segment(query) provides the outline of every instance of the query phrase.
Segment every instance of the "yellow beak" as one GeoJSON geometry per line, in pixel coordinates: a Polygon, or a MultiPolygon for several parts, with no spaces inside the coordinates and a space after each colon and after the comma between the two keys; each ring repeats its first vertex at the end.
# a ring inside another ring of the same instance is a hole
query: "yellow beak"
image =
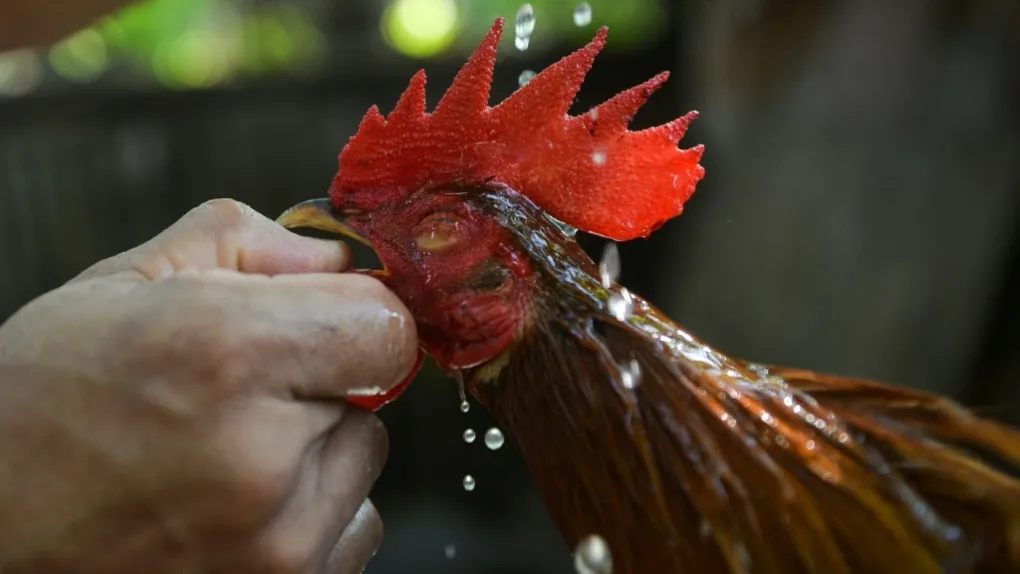
{"type": "Polygon", "coordinates": [[[345,223],[346,217],[334,209],[329,198],[322,198],[302,202],[285,211],[276,221],[284,227],[290,229],[306,228],[345,236],[371,248],[371,243],[345,223]]]}

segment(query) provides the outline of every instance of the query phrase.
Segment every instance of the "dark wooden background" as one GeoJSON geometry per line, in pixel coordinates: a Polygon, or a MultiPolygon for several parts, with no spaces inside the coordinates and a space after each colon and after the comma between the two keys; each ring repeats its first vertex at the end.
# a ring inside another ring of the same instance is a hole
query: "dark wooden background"
{"type": "MultiPolygon", "coordinates": [[[[706,143],[708,177],[683,215],[650,240],[623,245],[624,281],[720,349],[741,357],[886,380],[946,393],[1020,424],[1020,113],[1020,19],[1015,1],[788,1],[718,0],[670,6],[670,34],[643,53],[601,57],[578,102],[579,110],[668,68],[673,78],[636,120],[640,126],[663,122],[695,107],[703,114],[685,141],[706,143]]],[[[0,318],[102,258],[143,242],[202,200],[224,196],[242,200],[271,217],[296,201],[321,194],[335,171],[337,154],[369,105],[392,106],[414,69],[409,63],[362,68],[344,67],[317,79],[271,81],[239,88],[187,93],[127,93],[96,87],[0,103],[0,318]]],[[[461,415],[453,385],[429,370],[403,399],[383,412],[393,438],[391,460],[374,496],[387,524],[387,542],[368,572],[529,573],[570,573],[570,561],[511,446],[494,453],[459,439],[467,425],[481,432],[491,423],[480,409],[461,415]],[[459,486],[464,473],[476,475],[479,488],[468,494],[459,486]],[[453,560],[443,554],[448,543],[458,548],[453,560]]],[[[456,61],[429,67],[432,102],[460,64],[456,61]]],[[[372,14],[353,8],[335,24],[353,34],[372,14]]],[[[496,98],[515,88],[518,68],[497,70],[496,98]]],[[[536,70],[575,46],[565,45],[529,64],[536,70]]]]}

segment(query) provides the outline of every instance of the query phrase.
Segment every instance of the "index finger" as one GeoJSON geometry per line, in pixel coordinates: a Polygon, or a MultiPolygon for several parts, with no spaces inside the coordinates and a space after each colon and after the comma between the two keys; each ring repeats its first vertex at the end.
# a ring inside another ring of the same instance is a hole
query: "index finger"
{"type": "Polygon", "coordinates": [[[119,306],[132,319],[122,327],[120,338],[143,349],[159,349],[159,368],[184,369],[187,378],[210,379],[220,388],[259,387],[274,394],[306,400],[343,398],[368,392],[384,392],[404,380],[418,362],[418,343],[413,318],[401,301],[378,280],[359,274],[306,274],[269,277],[219,270],[186,271],[142,289],[141,308],[132,308],[127,299],[119,306]]]}

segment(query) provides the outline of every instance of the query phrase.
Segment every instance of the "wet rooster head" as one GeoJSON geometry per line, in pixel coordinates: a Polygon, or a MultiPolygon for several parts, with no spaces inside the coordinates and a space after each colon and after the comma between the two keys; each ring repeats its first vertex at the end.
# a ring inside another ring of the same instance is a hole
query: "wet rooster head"
{"type": "Polygon", "coordinates": [[[489,92],[504,20],[498,19],[431,113],[426,111],[425,72],[416,74],[390,114],[385,117],[373,106],[339,157],[339,168],[327,198],[303,202],[278,218],[283,225],[341,233],[373,248],[383,265],[383,271],[371,271],[402,299],[415,317],[422,346],[445,370],[474,367],[500,356],[512,346],[535,313],[541,312],[544,291],[555,288],[555,268],[590,273],[594,266],[563,229],[565,225],[619,242],[646,236],[679,213],[705,172],[699,162],[704,148],[678,149],[677,145],[697,113],[693,111],[669,123],[637,132],[627,129],[632,117],[669,75],[665,72],[616,96],[580,116],[567,113],[608,32],[602,27],[592,42],[543,71],[501,103],[489,108],[489,92]],[[559,245],[559,255],[574,260],[565,269],[552,260],[551,242],[559,245]]]}

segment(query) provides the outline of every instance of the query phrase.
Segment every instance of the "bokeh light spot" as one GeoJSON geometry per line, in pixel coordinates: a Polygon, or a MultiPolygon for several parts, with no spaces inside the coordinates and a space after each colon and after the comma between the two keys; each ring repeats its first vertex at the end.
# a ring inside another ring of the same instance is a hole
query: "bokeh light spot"
{"type": "Polygon", "coordinates": [[[89,28],[77,33],[54,46],[49,52],[49,61],[55,72],[65,79],[77,82],[86,82],[94,80],[106,70],[109,64],[108,53],[106,43],[102,35],[94,29],[89,28]]]}
{"type": "Polygon", "coordinates": [[[427,58],[441,53],[450,47],[457,35],[458,27],[458,12],[455,0],[394,0],[384,11],[382,19],[382,33],[387,42],[397,51],[407,56],[418,58],[427,58]]]}

